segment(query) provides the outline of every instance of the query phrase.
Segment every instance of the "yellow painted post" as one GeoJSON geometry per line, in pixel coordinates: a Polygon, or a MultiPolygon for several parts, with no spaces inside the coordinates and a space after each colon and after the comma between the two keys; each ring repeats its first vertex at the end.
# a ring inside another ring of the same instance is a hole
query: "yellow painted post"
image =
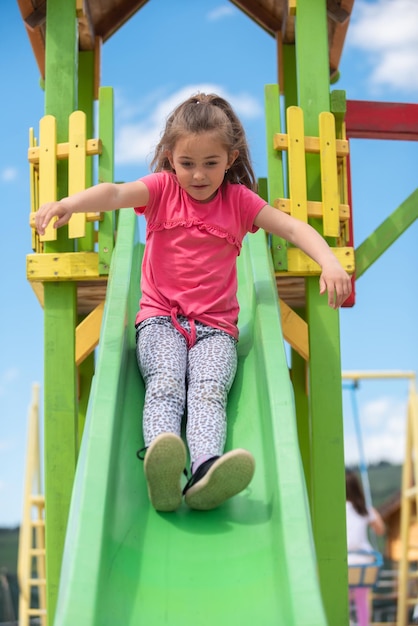
{"type": "Polygon", "coordinates": [[[418,409],[418,396],[414,385],[411,381],[408,408],[406,442],[406,450],[402,476],[401,513],[401,524],[400,533],[401,553],[399,567],[398,602],[397,613],[397,626],[405,626],[408,622],[408,614],[409,606],[417,604],[418,598],[409,599],[409,550],[411,546],[411,535],[410,531],[414,508],[418,506],[418,409]]]}
{"type": "Polygon", "coordinates": [[[308,326],[304,320],[290,307],[289,307],[285,301],[280,298],[280,309],[283,334],[284,338],[289,344],[305,361],[309,361],[309,331],[308,326]]]}
{"type": "Polygon", "coordinates": [[[99,344],[101,324],[104,310],[104,302],[102,302],[85,318],[78,325],[76,329],[76,365],[79,366],[96,347],[99,344]]]}
{"type": "MultiPolygon", "coordinates": [[[[69,146],[68,169],[68,196],[85,189],[86,173],[86,116],[84,112],[80,111],[75,111],[70,115],[69,122],[69,146]]],[[[84,237],[86,232],[86,213],[74,213],[70,220],[68,228],[68,234],[69,238],[75,238],[84,237]]]]}
{"type": "MultiPolygon", "coordinates": [[[[57,196],[57,134],[56,119],[50,115],[46,115],[40,121],[40,135],[39,158],[39,204],[41,205],[47,202],[55,201],[57,196]]],[[[53,225],[53,219],[48,226],[44,235],[40,237],[40,241],[51,241],[57,239],[57,232],[53,225]]]]}
{"type": "Polygon", "coordinates": [[[400,544],[401,551],[400,558],[398,580],[397,626],[405,626],[407,622],[408,604],[407,600],[408,596],[408,572],[409,568],[408,555],[409,528],[411,523],[412,512],[411,502],[406,493],[412,484],[413,466],[412,452],[413,446],[413,430],[411,420],[411,416],[408,412],[407,424],[405,457],[402,475],[401,500],[400,544]]]}
{"type": "Polygon", "coordinates": [[[323,213],[323,235],[329,237],[340,237],[340,232],[339,210],[340,198],[338,182],[336,143],[335,119],[332,113],[328,112],[321,112],[319,117],[320,153],[321,177],[323,213]]]}
{"type": "MultiPolygon", "coordinates": [[[[30,195],[31,217],[39,207],[39,196],[38,192],[39,186],[39,182],[38,169],[33,162],[29,162],[29,173],[30,195]]],[[[31,229],[31,234],[32,250],[35,252],[40,252],[39,238],[37,236],[35,229],[31,229]]],[[[36,140],[34,134],[34,129],[30,127],[29,134],[29,144],[30,148],[34,148],[36,145],[36,140]]]]}
{"type": "Polygon", "coordinates": [[[27,446],[22,521],[19,538],[18,563],[19,595],[19,626],[29,626],[31,615],[36,615],[41,618],[40,626],[47,626],[46,610],[45,539],[45,533],[43,513],[44,509],[44,498],[41,494],[41,480],[39,434],[39,385],[33,384],[32,397],[28,419],[28,441],[27,446]],[[39,591],[38,599],[39,608],[31,608],[31,587],[37,587],[39,591]],[[32,507],[37,508],[36,519],[32,519],[32,507]],[[34,559],[36,564],[35,568],[31,567],[34,559]]]}
{"type": "Polygon", "coordinates": [[[291,215],[305,222],[308,220],[307,207],[306,174],[305,149],[304,124],[302,108],[292,106],[287,109],[287,129],[289,138],[288,143],[288,161],[289,183],[289,194],[291,202],[291,215]]]}

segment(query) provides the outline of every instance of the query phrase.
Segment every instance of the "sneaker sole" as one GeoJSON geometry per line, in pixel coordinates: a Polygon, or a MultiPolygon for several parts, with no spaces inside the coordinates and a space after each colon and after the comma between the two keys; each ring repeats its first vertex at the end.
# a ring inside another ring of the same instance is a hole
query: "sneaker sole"
{"type": "Polygon", "coordinates": [[[185,446],[181,438],[172,433],[165,433],[156,437],[149,447],[146,453],[144,463],[144,470],[148,485],[148,492],[151,503],[156,510],[162,512],[169,512],[177,510],[180,507],[182,500],[181,477],[186,464],[186,451],[185,446]]]}
{"type": "Polygon", "coordinates": [[[210,468],[205,476],[188,490],[185,495],[185,502],[190,508],[198,510],[210,510],[219,506],[225,501],[239,493],[248,486],[254,474],[255,466],[255,462],[253,457],[247,450],[237,449],[229,452],[220,457],[210,468]]]}

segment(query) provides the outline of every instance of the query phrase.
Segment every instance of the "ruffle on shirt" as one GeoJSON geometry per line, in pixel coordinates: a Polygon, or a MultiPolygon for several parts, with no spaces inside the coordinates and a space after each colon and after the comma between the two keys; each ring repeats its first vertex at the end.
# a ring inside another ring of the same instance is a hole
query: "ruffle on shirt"
{"type": "Polygon", "coordinates": [[[216,236],[222,239],[226,239],[229,244],[235,245],[239,252],[241,251],[242,243],[236,236],[216,225],[203,222],[200,220],[194,218],[186,220],[168,220],[161,222],[148,223],[148,230],[152,232],[173,229],[179,227],[188,228],[195,227],[201,231],[205,231],[212,235],[216,236]]]}

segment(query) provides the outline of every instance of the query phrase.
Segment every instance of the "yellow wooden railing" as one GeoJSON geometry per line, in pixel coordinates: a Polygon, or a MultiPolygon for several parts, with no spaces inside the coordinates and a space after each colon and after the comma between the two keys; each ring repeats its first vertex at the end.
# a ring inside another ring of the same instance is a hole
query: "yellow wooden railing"
{"type": "MultiPolygon", "coordinates": [[[[288,198],[274,196],[277,192],[271,191],[270,203],[277,208],[305,222],[315,218],[323,221],[323,235],[331,240],[331,249],[349,275],[355,272],[355,260],[350,231],[350,208],[348,202],[347,157],[349,153],[349,144],[345,137],[344,123],[339,131],[343,138],[337,138],[335,118],[331,112],[322,112],[319,116],[319,137],[305,136],[303,110],[299,107],[291,106],[286,109],[286,133],[276,132],[280,127],[277,86],[267,86],[266,97],[267,132],[268,142],[272,142],[273,154],[269,151],[269,176],[275,179],[284,178],[283,173],[282,159],[276,159],[274,155],[287,151],[288,198]],[[309,154],[319,155],[321,178],[321,201],[308,200],[306,159],[309,154]]],[[[320,275],[321,267],[301,250],[291,246],[283,239],[272,236],[272,254],[276,277],[282,286],[284,279],[320,275]]],[[[309,361],[309,335],[307,323],[280,297],[280,305],[283,333],[286,340],[305,360],[309,361]]],[[[272,190],[279,189],[285,186],[276,183],[271,185],[272,190]]]]}
{"type": "MultiPolygon", "coordinates": [[[[59,162],[66,161],[68,168],[68,196],[86,188],[88,158],[98,156],[99,181],[113,181],[113,90],[103,86],[99,91],[99,121],[103,136],[108,138],[104,143],[101,139],[87,137],[85,112],[75,110],[68,118],[68,142],[57,142],[57,123],[54,116],[48,115],[41,118],[39,126],[39,142],[35,137],[33,129],[30,130],[28,155],[30,170],[30,187],[31,209],[29,222],[32,230],[32,244],[33,254],[29,254],[26,259],[27,277],[43,307],[43,286],[44,282],[75,281],[79,286],[106,283],[115,240],[115,215],[99,213],[75,213],[68,223],[68,239],[74,241],[74,252],[45,252],[47,243],[50,250],[58,236],[52,221],[48,226],[44,235],[40,237],[35,230],[35,215],[41,204],[57,200],[57,170],[59,162]],[[86,237],[88,224],[90,224],[89,237],[86,237]],[[78,245],[82,239],[83,246],[78,245]]],[[[76,366],[80,364],[98,345],[100,329],[104,306],[104,299],[80,322],[75,330],[76,340],[76,366]]]]}
{"type": "MultiPolygon", "coordinates": [[[[305,136],[303,112],[300,107],[292,106],[287,109],[287,133],[276,133],[273,138],[274,149],[278,151],[287,151],[288,157],[289,198],[278,198],[273,200],[273,206],[305,222],[310,218],[320,218],[323,222],[323,236],[337,239],[337,246],[332,248],[333,252],[347,272],[352,274],[355,268],[354,251],[353,247],[347,245],[348,235],[347,224],[350,217],[350,206],[346,203],[347,187],[344,178],[344,159],[349,154],[348,140],[336,138],[335,119],[332,113],[324,112],[319,115],[319,137],[305,136]],[[320,158],[322,201],[311,201],[307,199],[306,157],[309,153],[318,154],[320,158]]],[[[318,275],[321,271],[319,265],[298,248],[287,247],[287,270],[276,270],[279,275],[300,276],[318,275]]]]}
{"type": "MultiPolygon", "coordinates": [[[[74,111],[69,118],[69,142],[57,143],[56,118],[48,114],[40,120],[39,145],[37,145],[32,133],[30,138],[31,144],[28,151],[28,156],[31,172],[31,197],[32,207],[29,224],[34,228],[35,211],[43,204],[57,200],[57,161],[66,159],[68,163],[68,196],[85,188],[87,157],[101,154],[102,145],[100,139],[86,139],[86,114],[81,111],[74,111]]],[[[59,253],[40,255],[44,248],[37,242],[56,241],[58,231],[53,227],[54,219],[48,226],[44,235],[40,236],[34,233],[36,254],[27,256],[28,280],[72,280],[99,276],[98,254],[93,252],[59,253]]],[[[102,220],[102,214],[77,213],[72,216],[68,225],[68,238],[73,239],[84,237],[86,233],[86,222],[102,220]]]]}

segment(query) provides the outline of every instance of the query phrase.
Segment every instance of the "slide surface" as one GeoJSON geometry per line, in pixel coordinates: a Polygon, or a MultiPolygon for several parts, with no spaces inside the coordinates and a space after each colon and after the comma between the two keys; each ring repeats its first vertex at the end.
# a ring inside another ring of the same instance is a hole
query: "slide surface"
{"type": "Polygon", "coordinates": [[[327,626],[319,591],[308,507],[297,441],[294,404],[280,325],[277,295],[264,233],[247,236],[239,260],[240,339],[238,373],[229,397],[227,449],[244,446],[256,456],[256,473],[248,489],[215,510],[207,512],[191,511],[184,505],[175,513],[156,513],[149,504],[142,463],[136,458],[136,450],[142,447],[141,412],[144,391],[135,356],[134,316],[137,310],[142,246],[138,239],[136,218],[131,210],[120,211],[117,243],[113,257],[96,368],[74,486],[54,626],[193,626],[327,626]]]}

